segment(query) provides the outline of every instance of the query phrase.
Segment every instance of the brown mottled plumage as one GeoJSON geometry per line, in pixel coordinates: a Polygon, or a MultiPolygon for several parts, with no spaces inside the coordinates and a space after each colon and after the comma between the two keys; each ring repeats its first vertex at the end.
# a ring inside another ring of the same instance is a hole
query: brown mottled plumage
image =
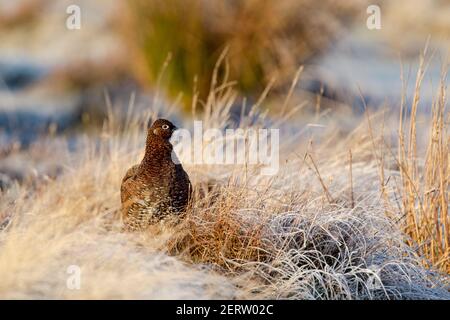
{"type": "Polygon", "coordinates": [[[176,128],[170,121],[163,119],[158,119],[148,129],[145,154],[141,163],[130,168],[123,179],[121,187],[122,217],[125,227],[129,230],[139,230],[157,222],[169,215],[178,214],[182,213],[185,209],[189,199],[191,190],[191,186],[188,175],[184,170],[181,164],[175,164],[172,159],[172,154],[173,148],[169,140],[176,128]]]}

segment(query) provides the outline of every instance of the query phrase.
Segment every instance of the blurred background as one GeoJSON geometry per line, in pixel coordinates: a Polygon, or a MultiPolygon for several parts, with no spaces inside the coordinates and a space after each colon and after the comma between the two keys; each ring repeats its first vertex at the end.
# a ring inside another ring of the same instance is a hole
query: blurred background
{"type": "Polygon", "coordinates": [[[279,110],[299,67],[305,66],[293,91],[293,101],[306,102],[303,111],[291,119],[293,125],[302,126],[319,112],[334,110],[332,121],[339,121],[345,129],[363,110],[359,90],[370,107],[376,109],[383,105],[394,110],[398,107],[402,91],[401,66],[408,83],[407,93],[412,90],[420,52],[429,37],[433,58],[429,65],[422,91],[423,110],[430,106],[441,72],[442,65],[446,62],[450,40],[450,0],[347,1],[283,0],[228,0],[218,1],[196,0],[61,0],[0,0],[0,188],[5,188],[13,182],[57,175],[62,170],[54,149],[76,150],[80,137],[97,137],[109,112],[115,112],[119,126],[126,118],[131,100],[134,115],[145,114],[151,108],[159,110],[165,115],[170,108],[172,119],[192,118],[192,100],[196,98],[196,112],[200,112],[210,89],[212,74],[220,56],[226,52],[225,60],[217,69],[218,75],[234,82],[236,90],[249,101],[256,101],[267,86],[271,86],[271,93],[264,102],[270,113],[279,110]],[[368,17],[367,6],[375,4],[381,8],[381,30],[368,30],[366,23],[368,17]],[[65,26],[70,13],[66,11],[69,4],[80,7],[81,28],[72,30],[65,26]]]}

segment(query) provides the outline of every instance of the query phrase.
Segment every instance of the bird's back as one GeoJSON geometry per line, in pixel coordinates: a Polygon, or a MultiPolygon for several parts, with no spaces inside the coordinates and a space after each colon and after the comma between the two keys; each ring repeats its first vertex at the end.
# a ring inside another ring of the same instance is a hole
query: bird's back
{"type": "Polygon", "coordinates": [[[156,165],[150,166],[144,163],[134,166],[128,170],[122,181],[121,191],[122,211],[122,217],[127,228],[133,230],[142,229],[161,220],[170,215],[176,215],[182,213],[185,209],[189,201],[191,186],[188,176],[180,164],[175,164],[172,162],[163,162],[156,165]]]}

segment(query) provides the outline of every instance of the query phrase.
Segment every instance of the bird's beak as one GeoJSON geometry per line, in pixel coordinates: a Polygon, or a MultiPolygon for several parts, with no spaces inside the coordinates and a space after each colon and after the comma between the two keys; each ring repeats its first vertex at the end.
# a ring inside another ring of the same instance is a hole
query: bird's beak
{"type": "Polygon", "coordinates": [[[173,131],[175,131],[179,129],[177,126],[174,126],[172,130],[173,131]]]}

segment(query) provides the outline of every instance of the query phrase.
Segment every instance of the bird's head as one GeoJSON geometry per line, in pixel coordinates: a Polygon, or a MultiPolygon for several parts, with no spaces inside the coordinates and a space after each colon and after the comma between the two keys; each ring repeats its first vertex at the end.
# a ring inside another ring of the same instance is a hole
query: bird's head
{"type": "Polygon", "coordinates": [[[148,128],[149,132],[166,140],[170,139],[173,133],[177,128],[176,126],[169,121],[165,119],[157,119],[150,127],[150,123],[149,121],[149,126],[148,128]]]}

